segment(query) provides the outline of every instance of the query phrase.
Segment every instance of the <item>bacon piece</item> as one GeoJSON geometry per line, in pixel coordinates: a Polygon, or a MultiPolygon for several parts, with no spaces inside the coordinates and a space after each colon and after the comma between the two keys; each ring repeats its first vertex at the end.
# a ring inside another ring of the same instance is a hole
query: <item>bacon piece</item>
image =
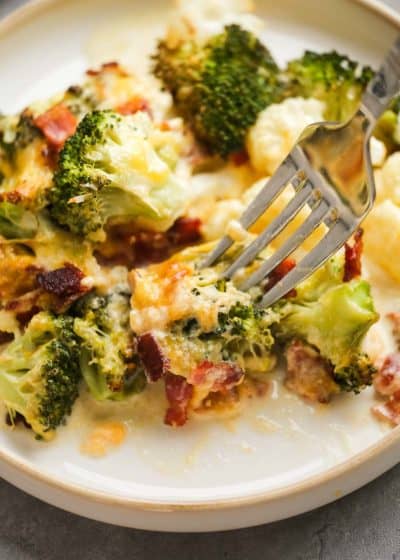
{"type": "Polygon", "coordinates": [[[362,264],[361,259],[363,248],[363,231],[360,227],[355,233],[353,237],[353,241],[352,245],[345,243],[345,260],[344,275],[343,280],[346,282],[351,281],[351,280],[360,276],[362,271],[362,264]]]}
{"type": "MultiPolygon", "coordinates": [[[[270,274],[265,288],[265,292],[269,290],[273,287],[296,266],[296,261],[291,258],[287,258],[280,263],[270,274]]],[[[297,292],[293,289],[287,293],[285,297],[295,297],[297,292]]]]}
{"type": "Polygon", "coordinates": [[[399,391],[393,395],[385,402],[372,407],[372,413],[380,420],[386,421],[395,426],[400,424],[400,391],[399,391]]]}
{"type": "Polygon", "coordinates": [[[154,336],[150,331],[138,337],[137,346],[137,351],[145,369],[145,372],[149,382],[155,382],[168,373],[169,369],[169,361],[164,354],[159,344],[154,336]]]}
{"type": "Polygon", "coordinates": [[[57,150],[60,150],[63,146],[65,142],[76,130],[77,124],[77,120],[75,116],[65,104],[59,103],[52,107],[44,113],[34,119],[34,123],[42,132],[46,138],[48,143],[57,150]]]}
{"type": "Polygon", "coordinates": [[[168,372],[165,377],[165,386],[166,396],[170,407],[167,409],[164,421],[166,425],[177,427],[183,426],[186,422],[188,417],[188,409],[193,393],[193,386],[187,382],[186,378],[168,372]]]}
{"type": "Polygon", "coordinates": [[[200,219],[195,217],[181,217],[176,220],[172,227],[168,230],[167,235],[170,245],[175,246],[190,244],[200,241],[201,237],[201,227],[202,223],[200,219]]]}
{"type": "Polygon", "coordinates": [[[2,331],[0,329],[0,345],[5,344],[10,342],[14,339],[14,335],[12,332],[2,331]]]}
{"type": "Polygon", "coordinates": [[[232,161],[234,165],[238,167],[243,165],[249,161],[249,156],[246,150],[242,150],[237,152],[236,152],[231,155],[231,161],[232,161]]]}
{"type": "Polygon", "coordinates": [[[120,113],[122,115],[132,115],[138,112],[144,111],[148,113],[151,118],[152,116],[152,112],[149,104],[147,100],[143,98],[139,97],[133,97],[133,98],[124,103],[120,105],[116,108],[116,112],[120,113]]]}
{"type": "Polygon", "coordinates": [[[42,289],[48,293],[53,294],[59,297],[64,298],[84,292],[86,288],[82,286],[81,282],[84,277],[83,272],[73,264],[65,263],[64,267],[59,268],[48,272],[42,272],[37,275],[37,283],[42,289]]]}
{"type": "Polygon", "coordinates": [[[374,379],[374,386],[376,391],[379,396],[386,398],[386,401],[372,407],[372,412],[379,420],[385,420],[394,425],[400,425],[400,353],[394,353],[387,356],[374,379]]]}
{"type": "Polygon", "coordinates": [[[23,198],[22,194],[17,191],[12,191],[8,192],[0,193],[0,202],[4,202],[2,201],[8,202],[12,204],[16,204],[20,203],[23,199],[23,198]]]}
{"type": "Polygon", "coordinates": [[[227,392],[240,383],[241,383],[244,377],[244,372],[236,363],[223,361],[215,363],[207,360],[200,363],[189,376],[189,382],[195,386],[204,386],[208,388],[209,392],[227,392]]]}
{"type": "Polygon", "coordinates": [[[378,394],[385,396],[391,396],[400,390],[400,353],[394,353],[387,356],[374,379],[374,387],[378,394]]]}
{"type": "Polygon", "coordinates": [[[122,76],[128,76],[127,72],[122,68],[118,62],[114,61],[109,61],[111,62],[104,63],[101,65],[99,69],[88,69],[85,73],[89,76],[97,76],[101,74],[102,72],[107,71],[111,71],[113,72],[118,71],[118,73],[122,76]]]}
{"type": "Polygon", "coordinates": [[[326,403],[330,401],[333,395],[338,393],[339,389],[332,377],[332,369],[328,363],[310,346],[300,341],[293,341],[288,347],[286,351],[287,371],[285,382],[286,387],[300,396],[308,399],[314,402],[326,403]]]}

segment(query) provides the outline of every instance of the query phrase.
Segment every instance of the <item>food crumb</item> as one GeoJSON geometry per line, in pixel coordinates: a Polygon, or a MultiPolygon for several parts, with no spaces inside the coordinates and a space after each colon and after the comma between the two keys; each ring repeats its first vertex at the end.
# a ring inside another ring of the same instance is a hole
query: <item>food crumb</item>
{"type": "Polygon", "coordinates": [[[83,454],[93,457],[103,457],[107,454],[114,448],[120,446],[123,442],[126,436],[126,427],[122,422],[114,421],[105,422],[98,425],[91,431],[82,444],[80,449],[83,454]]]}

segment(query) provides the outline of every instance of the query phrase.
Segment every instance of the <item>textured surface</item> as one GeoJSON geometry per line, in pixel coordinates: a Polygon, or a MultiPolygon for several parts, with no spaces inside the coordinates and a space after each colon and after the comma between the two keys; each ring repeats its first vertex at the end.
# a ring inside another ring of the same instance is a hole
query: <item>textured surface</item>
{"type": "MultiPolygon", "coordinates": [[[[328,506],[298,517],[266,526],[226,533],[177,535],[145,532],[115,527],[91,521],[69,514],[47,505],[27,495],[4,482],[0,482],[0,560],[46,560],[80,558],[87,560],[119,560],[136,559],[145,560],[159,557],[165,560],[203,560],[381,560],[400,560],[400,465],[361,490],[328,506]]],[[[25,0],[0,0],[0,18],[19,5],[23,4],[25,0]]],[[[400,0],[390,0],[389,4],[400,9],[400,0]]]]}

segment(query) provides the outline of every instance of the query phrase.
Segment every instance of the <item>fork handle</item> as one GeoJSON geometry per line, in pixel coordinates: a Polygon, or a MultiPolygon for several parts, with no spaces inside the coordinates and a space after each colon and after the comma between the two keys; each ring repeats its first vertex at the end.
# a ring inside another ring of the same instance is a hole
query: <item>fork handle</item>
{"type": "Polygon", "coordinates": [[[361,108],[368,116],[374,125],[395,95],[399,93],[400,89],[400,35],[396,40],[386,55],[380,68],[369,83],[363,96],[362,101],[361,108]]]}

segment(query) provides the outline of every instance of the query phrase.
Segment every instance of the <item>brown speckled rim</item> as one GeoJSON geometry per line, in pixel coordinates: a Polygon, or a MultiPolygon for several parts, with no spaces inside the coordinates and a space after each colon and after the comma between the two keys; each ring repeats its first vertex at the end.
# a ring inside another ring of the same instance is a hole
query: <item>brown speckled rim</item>
{"type": "MultiPolygon", "coordinates": [[[[201,511],[241,507],[274,502],[289,497],[303,494],[309,491],[318,489],[329,482],[339,481],[340,477],[355,470],[386,452],[398,450],[398,456],[400,461],[400,425],[386,435],[379,441],[345,461],[319,474],[313,475],[300,482],[283,486],[276,490],[261,491],[256,494],[229,498],[213,499],[182,503],[150,500],[148,501],[111,495],[107,493],[86,488],[76,484],[62,481],[51,475],[45,474],[11,454],[7,453],[0,449],[0,462],[22,473],[32,480],[51,488],[79,498],[83,498],[94,504],[99,503],[110,506],[116,506],[132,510],[155,511],[160,512],[193,511],[201,511]]],[[[1,36],[26,23],[32,16],[36,16],[46,9],[60,3],[65,0],[31,0],[28,4],[18,9],[0,21],[0,36],[1,36]]],[[[378,0],[350,0],[359,4],[385,21],[400,29],[400,15],[394,10],[384,5],[378,0]]]]}

